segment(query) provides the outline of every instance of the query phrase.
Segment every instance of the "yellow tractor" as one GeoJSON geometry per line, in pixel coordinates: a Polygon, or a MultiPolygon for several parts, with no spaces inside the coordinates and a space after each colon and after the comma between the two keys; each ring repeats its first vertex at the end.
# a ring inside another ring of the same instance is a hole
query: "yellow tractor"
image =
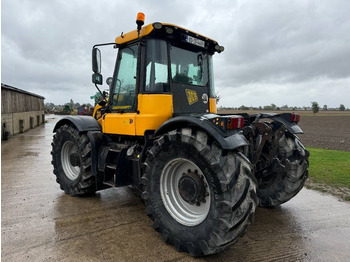
{"type": "Polygon", "coordinates": [[[187,252],[194,256],[201,256],[216,253],[232,245],[242,236],[253,221],[256,206],[277,206],[287,201],[300,191],[308,175],[308,153],[295,135],[303,132],[298,125],[299,115],[289,113],[279,114],[257,114],[223,115],[217,114],[212,58],[215,53],[221,53],[225,49],[214,40],[176,25],[157,22],[144,26],[144,15],[140,12],[137,17],[137,29],[117,37],[113,43],[95,45],[92,50],[93,82],[99,91],[98,85],[102,85],[101,62],[101,53],[98,47],[111,45],[118,50],[113,77],[107,79],[109,90],[108,94],[100,92],[103,98],[96,107],[93,116],[66,116],[55,125],[52,147],[54,173],[61,189],[72,196],[86,195],[111,187],[131,186],[139,190],[146,205],[146,213],[153,221],[153,227],[160,232],[165,242],[174,245],[177,250],[187,252]]]}

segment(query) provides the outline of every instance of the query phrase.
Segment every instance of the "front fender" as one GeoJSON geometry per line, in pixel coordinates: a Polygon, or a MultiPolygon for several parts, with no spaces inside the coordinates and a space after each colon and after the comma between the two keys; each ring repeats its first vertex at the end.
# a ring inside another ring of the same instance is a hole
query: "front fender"
{"type": "Polygon", "coordinates": [[[86,131],[102,131],[101,125],[99,123],[96,119],[90,116],[67,116],[57,122],[54,128],[53,132],[56,132],[58,128],[66,124],[75,126],[78,130],[79,132],[86,131]]]}
{"type": "Polygon", "coordinates": [[[215,117],[215,115],[208,115],[209,119],[206,115],[200,117],[188,116],[180,116],[172,118],[161,125],[159,129],[155,132],[154,136],[159,136],[165,133],[178,128],[189,127],[195,127],[204,130],[210,136],[219,143],[222,149],[231,150],[239,147],[246,146],[249,144],[243,134],[242,130],[237,130],[236,132],[226,133],[212,124],[212,121],[210,121],[210,117],[215,117]]]}

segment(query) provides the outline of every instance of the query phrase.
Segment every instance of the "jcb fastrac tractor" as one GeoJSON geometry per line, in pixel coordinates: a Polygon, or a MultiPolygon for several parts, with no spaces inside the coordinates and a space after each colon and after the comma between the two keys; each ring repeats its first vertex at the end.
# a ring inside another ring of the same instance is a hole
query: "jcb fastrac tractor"
{"type": "Polygon", "coordinates": [[[174,245],[177,250],[189,252],[193,257],[216,253],[235,243],[245,232],[254,219],[256,206],[271,207],[279,205],[289,200],[301,190],[308,175],[308,153],[295,135],[303,132],[298,125],[299,115],[290,113],[276,114],[255,114],[223,115],[217,114],[214,86],[212,57],[216,52],[220,53],[225,49],[212,39],[175,25],[157,22],[143,27],[144,15],[140,12],[137,17],[137,29],[117,37],[113,43],[94,45],[92,52],[93,84],[102,85],[101,65],[101,53],[97,46],[113,45],[118,51],[113,77],[108,79],[109,93],[102,92],[103,98],[96,107],[93,116],[67,116],[55,125],[52,147],[54,173],[62,190],[73,196],[87,195],[109,187],[131,186],[139,189],[146,206],[146,213],[153,221],[153,227],[160,232],[165,242],[174,245]]]}

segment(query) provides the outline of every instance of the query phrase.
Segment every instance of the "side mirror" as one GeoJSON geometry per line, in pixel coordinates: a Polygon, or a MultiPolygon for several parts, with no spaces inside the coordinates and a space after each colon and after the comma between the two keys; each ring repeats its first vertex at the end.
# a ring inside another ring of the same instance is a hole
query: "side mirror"
{"type": "Polygon", "coordinates": [[[94,73],[92,76],[92,83],[100,85],[104,84],[103,83],[103,77],[102,75],[98,73],[94,73]]]}
{"type": "Polygon", "coordinates": [[[92,51],[92,69],[94,73],[99,74],[101,73],[101,53],[99,49],[97,48],[93,48],[92,51]]]}

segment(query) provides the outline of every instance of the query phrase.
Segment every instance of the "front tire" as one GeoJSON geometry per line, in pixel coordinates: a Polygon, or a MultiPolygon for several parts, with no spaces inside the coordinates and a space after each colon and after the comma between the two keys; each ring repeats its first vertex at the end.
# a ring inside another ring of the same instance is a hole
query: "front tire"
{"type": "Polygon", "coordinates": [[[62,125],[57,131],[53,138],[52,147],[52,164],[54,168],[54,173],[56,176],[56,181],[60,184],[60,188],[68,194],[72,196],[93,194],[96,190],[95,179],[91,171],[91,145],[87,135],[68,125],[62,125]]]}
{"type": "Polygon", "coordinates": [[[153,227],[161,233],[164,241],[173,245],[179,251],[189,252],[192,256],[199,256],[217,253],[235,243],[246,231],[248,227],[253,221],[255,210],[257,205],[256,188],[255,180],[252,176],[250,162],[240,153],[223,150],[202,131],[186,128],[182,128],[168,133],[155,141],[154,145],[147,153],[147,158],[144,164],[144,175],[140,182],[145,186],[142,196],[146,203],[146,212],[153,221],[153,227]]]}

